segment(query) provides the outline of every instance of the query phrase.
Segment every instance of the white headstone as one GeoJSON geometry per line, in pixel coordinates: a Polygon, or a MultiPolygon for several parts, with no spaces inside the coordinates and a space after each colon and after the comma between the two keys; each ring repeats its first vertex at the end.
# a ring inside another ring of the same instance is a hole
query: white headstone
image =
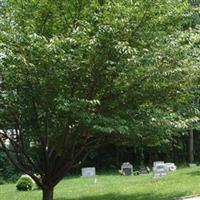
{"type": "Polygon", "coordinates": [[[96,171],[95,167],[89,167],[85,168],[82,168],[82,176],[85,177],[92,177],[96,176],[96,171]]]}
{"type": "Polygon", "coordinates": [[[176,171],[176,165],[173,163],[165,163],[167,170],[168,171],[176,171]]]}
{"type": "Polygon", "coordinates": [[[189,166],[190,167],[196,167],[198,166],[194,163],[190,163],[189,166]]]}
{"type": "Polygon", "coordinates": [[[156,164],[154,168],[153,166],[153,171],[154,177],[159,177],[168,175],[167,174],[167,168],[165,164],[163,163],[159,163],[161,164],[156,164]]]}
{"type": "Polygon", "coordinates": [[[153,167],[155,167],[155,166],[160,164],[164,164],[164,161],[157,161],[153,162],[153,167]]]}

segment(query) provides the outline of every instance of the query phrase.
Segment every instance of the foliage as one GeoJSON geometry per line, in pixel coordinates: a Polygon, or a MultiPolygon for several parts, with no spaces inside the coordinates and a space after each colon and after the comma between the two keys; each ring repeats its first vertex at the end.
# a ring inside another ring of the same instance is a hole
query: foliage
{"type": "Polygon", "coordinates": [[[12,182],[16,181],[18,179],[19,173],[10,162],[6,156],[5,153],[1,152],[0,153],[0,175],[1,179],[0,181],[1,183],[12,182]]]}
{"type": "Polygon", "coordinates": [[[188,121],[198,121],[199,113],[192,115],[187,111],[185,117],[182,106],[192,98],[188,92],[199,74],[198,63],[198,52],[193,47],[199,33],[182,28],[192,22],[191,7],[187,0],[177,1],[168,1],[156,0],[152,3],[146,0],[86,1],[52,1],[40,0],[20,1],[7,0],[1,7],[2,14],[0,40],[0,76],[1,80],[0,93],[0,130],[2,129],[0,140],[4,150],[9,158],[16,167],[25,173],[29,174],[43,189],[52,189],[64,176],[70,169],[81,163],[96,145],[104,143],[109,136],[115,135],[118,142],[133,143],[142,150],[142,144],[151,146],[160,145],[172,136],[173,132],[187,129],[189,125],[188,121]],[[12,148],[8,149],[4,144],[5,138],[10,140],[12,148]],[[35,176],[34,171],[42,176],[42,182],[35,176]]]}
{"type": "Polygon", "coordinates": [[[6,182],[1,176],[0,181],[0,185],[7,183],[6,182]]]}
{"type": "Polygon", "coordinates": [[[16,186],[17,190],[21,191],[25,191],[32,190],[32,189],[34,185],[32,178],[27,176],[21,176],[18,180],[16,184],[16,186]]]}

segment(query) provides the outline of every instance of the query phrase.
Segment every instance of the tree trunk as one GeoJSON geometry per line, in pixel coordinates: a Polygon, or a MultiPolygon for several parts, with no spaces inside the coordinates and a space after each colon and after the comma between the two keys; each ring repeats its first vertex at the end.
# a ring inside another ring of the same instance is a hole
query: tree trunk
{"type": "Polygon", "coordinates": [[[144,166],[144,150],[142,146],[143,145],[142,143],[140,150],[140,166],[144,166]]]}
{"type": "Polygon", "coordinates": [[[194,136],[193,129],[190,129],[189,132],[189,162],[192,163],[194,162],[194,136]]]}
{"type": "Polygon", "coordinates": [[[46,188],[44,189],[43,190],[43,200],[53,200],[53,188],[46,188]]]}
{"type": "Polygon", "coordinates": [[[120,155],[118,154],[120,154],[119,150],[119,146],[116,146],[115,149],[116,149],[115,154],[115,163],[117,167],[120,167],[120,162],[119,159],[120,161],[119,157],[120,155]]]}

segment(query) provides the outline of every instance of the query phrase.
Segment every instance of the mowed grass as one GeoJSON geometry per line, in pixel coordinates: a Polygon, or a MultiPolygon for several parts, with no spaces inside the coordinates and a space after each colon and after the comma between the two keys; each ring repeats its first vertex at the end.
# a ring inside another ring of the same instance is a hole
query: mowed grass
{"type": "MultiPolygon", "coordinates": [[[[138,176],[126,177],[118,175],[101,175],[97,176],[97,181],[98,182],[94,183],[94,179],[90,178],[73,177],[65,178],[55,189],[55,200],[169,200],[175,197],[200,194],[200,167],[195,168],[186,168],[180,169],[159,180],[152,179],[152,174],[147,175],[143,176],[138,176]]],[[[0,185],[0,200],[40,200],[42,195],[41,196],[41,191],[37,190],[26,192],[20,192],[16,191],[15,184],[9,184],[5,185],[0,185]]]]}

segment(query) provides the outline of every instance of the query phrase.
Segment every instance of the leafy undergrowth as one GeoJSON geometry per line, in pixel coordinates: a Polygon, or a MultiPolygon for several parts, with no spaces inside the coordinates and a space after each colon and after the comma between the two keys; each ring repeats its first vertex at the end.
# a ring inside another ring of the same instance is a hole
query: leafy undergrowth
{"type": "MultiPolygon", "coordinates": [[[[90,178],[73,177],[65,178],[55,189],[55,200],[167,200],[175,198],[173,197],[184,196],[189,195],[200,194],[200,167],[195,168],[186,168],[180,169],[173,173],[159,180],[152,179],[152,175],[150,174],[146,176],[139,176],[125,177],[117,175],[105,175],[97,176],[97,181],[98,182],[94,183],[94,179],[90,178]]],[[[41,200],[41,191],[35,190],[27,192],[22,192],[16,191],[15,184],[10,184],[6,185],[0,185],[0,200],[10,200],[8,199],[16,200],[41,200]]]]}

